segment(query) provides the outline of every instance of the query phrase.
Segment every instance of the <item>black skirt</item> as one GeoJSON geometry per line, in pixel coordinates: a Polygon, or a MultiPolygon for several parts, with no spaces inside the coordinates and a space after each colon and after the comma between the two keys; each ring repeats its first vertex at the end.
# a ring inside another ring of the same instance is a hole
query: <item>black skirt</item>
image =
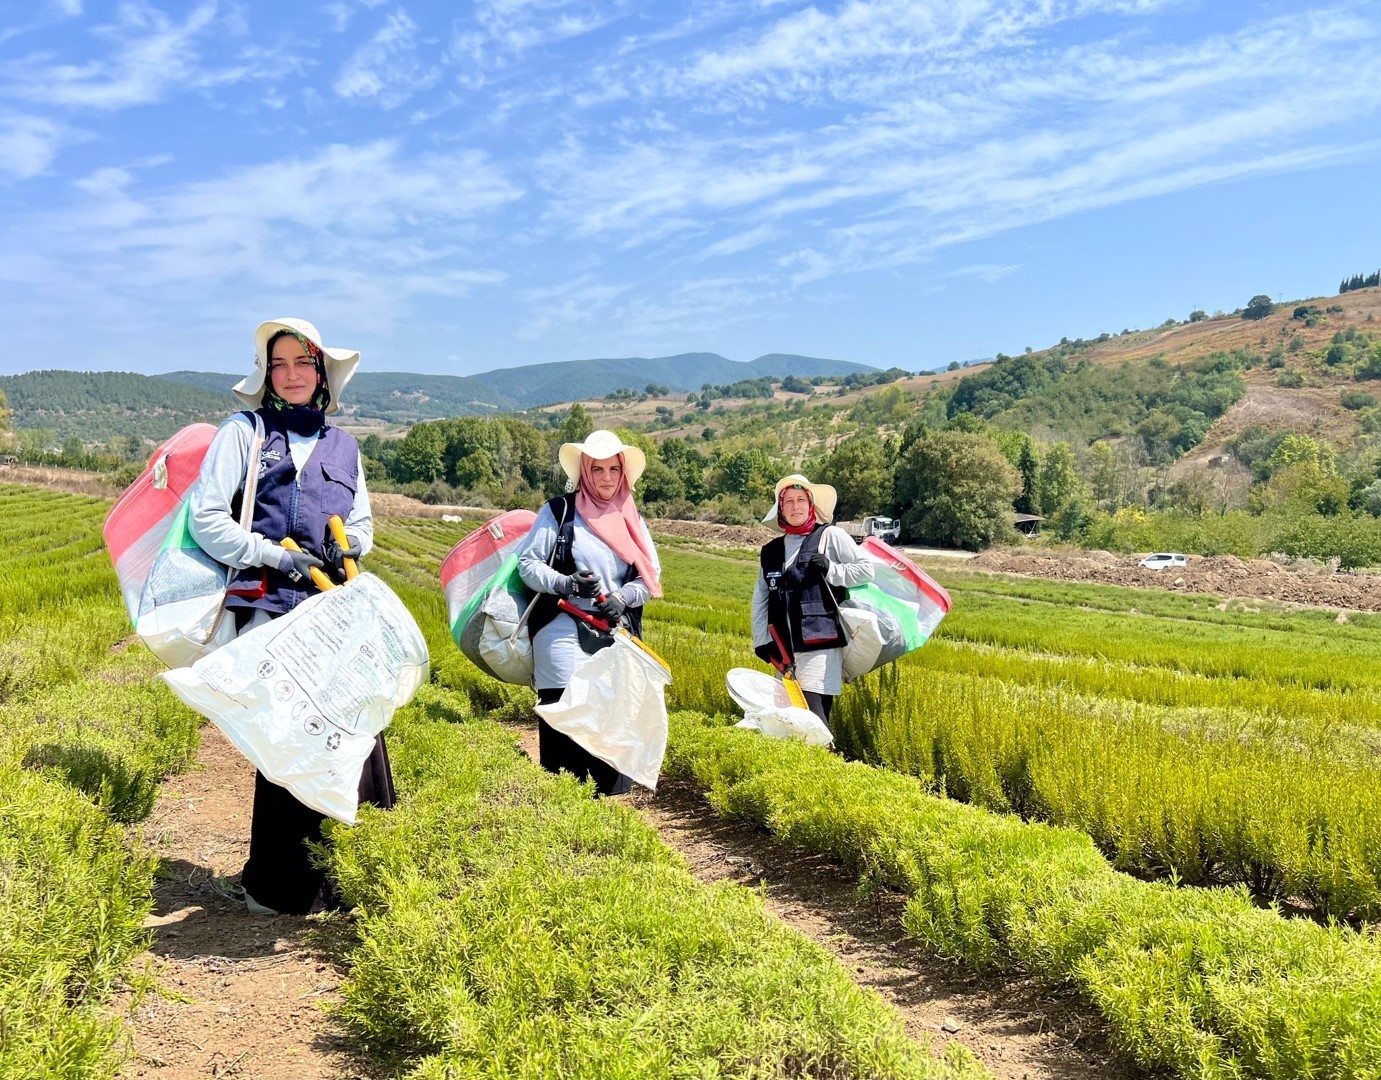
{"type": "MultiPolygon", "coordinates": [[[[564,771],[571,773],[581,780],[592,779],[600,795],[626,794],[632,787],[632,779],[586,750],[571,738],[539,718],[539,759],[542,767],[554,773],[564,771]]],[[[549,704],[558,701],[563,691],[559,688],[537,690],[539,704],[549,704]]]]}
{"type": "MultiPolygon", "coordinates": [[[[313,863],[308,843],[322,843],[325,816],[297,800],[292,794],[256,771],[249,857],[242,872],[241,885],[255,901],[284,914],[311,914],[344,906],[333,883],[324,870],[313,863]]],[[[363,767],[359,788],[359,802],[390,810],[397,801],[382,732],[363,767]]]]}

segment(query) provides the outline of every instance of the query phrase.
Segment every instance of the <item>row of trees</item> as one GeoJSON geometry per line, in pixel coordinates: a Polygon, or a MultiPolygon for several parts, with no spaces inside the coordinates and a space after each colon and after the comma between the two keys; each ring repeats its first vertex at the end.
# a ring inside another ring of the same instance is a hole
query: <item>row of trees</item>
{"type": "Polygon", "coordinates": [[[1378,270],[1369,275],[1357,274],[1340,282],[1339,294],[1364,288],[1381,286],[1381,270],[1378,270]]]}

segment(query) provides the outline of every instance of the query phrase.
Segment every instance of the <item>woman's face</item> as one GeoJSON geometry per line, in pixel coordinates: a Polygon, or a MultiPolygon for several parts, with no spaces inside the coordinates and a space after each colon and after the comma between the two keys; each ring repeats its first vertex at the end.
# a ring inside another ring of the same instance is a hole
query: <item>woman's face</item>
{"type": "Polygon", "coordinates": [[[595,495],[602,500],[607,500],[612,498],[618,490],[622,476],[622,467],[617,456],[611,458],[592,461],[590,470],[595,489],[595,495]]]}
{"type": "Polygon", "coordinates": [[[795,487],[784,490],[781,496],[781,508],[783,517],[790,526],[801,526],[808,518],[811,508],[811,500],[807,490],[795,487]]]}
{"type": "Polygon", "coordinates": [[[302,405],[309,402],[318,387],[318,376],[315,362],[298,339],[292,334],[284,333],[271,344],[269,363],[269,375],[273,390],[289,404],[302,405]]]}

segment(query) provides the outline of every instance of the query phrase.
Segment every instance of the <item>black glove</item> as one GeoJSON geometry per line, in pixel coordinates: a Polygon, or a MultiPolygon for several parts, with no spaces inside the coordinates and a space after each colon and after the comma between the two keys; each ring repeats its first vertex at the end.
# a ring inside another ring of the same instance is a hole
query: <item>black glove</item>
{"type": "Polygon", "coordinates": [[[599,583],[597,575],[593,571],[581,570],[573,574],[561,577],[556,583],[556,593],[563,597],[579,596],[583,594],[588,598],[592,598],[598,594],[599,583]]]}
{"type": "Polygon", "coordinates": [[[289,577],[294,583],[300,583],[305,580],[310,581],[312,568],[320,568],[324,565],[322,560],[305,552],[284,549],[279,565],[279,570],[289,577]]]}
{"type": "Polygon", "coordinates": [[[572,594],[578,598],[594,600],[599,594],[601,584],[598,575],[592,570],[584,569],[576,572],[570,576],[572,594]]]}
{"type": "Polygon", "coordinates": [[[758,658],[776,668],[781,661],[777,647],[774,642],[770,642],[755,647],[754,651],[758,658]]]}
{"type": "Polygon", "coordinates": [[[346,581],[344,561],[348,558],[356,560],[360,558],[362,544],[358,538],[347,534],[347,540],[350,546],[343,550],[333,536],[326,542],[324,550],[325,562],[330,569],[332,576],[339,582],[346,581]]]}
{"type": "Polygon", "coordinates": [[[612,591],[596,601],[596,609],[600,615],[611,623],[617,622],[627,609],[627,603],[618,591],[612,591]]]}
{"type": "Polygon", "coordinates": [[[810,558],[808,565],[809,567],[819,573],[822,577],[827,574],[831,567],[831,561],[822,553],[818,552],[810,558]]]}

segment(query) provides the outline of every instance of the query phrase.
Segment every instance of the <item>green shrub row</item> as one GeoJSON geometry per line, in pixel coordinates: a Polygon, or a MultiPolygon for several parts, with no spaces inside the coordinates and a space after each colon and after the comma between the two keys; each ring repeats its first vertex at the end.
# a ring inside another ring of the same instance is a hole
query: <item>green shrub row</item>
{"type": "Polygon", "coordinates": [[[108,504],[85,497],[0,485],[0,749],[0,1077],[98,1077],[114,1075],[128,1051],[122,1018],[109,1007],[108,995],[127,975],[128,960],[143,947],[156,859],[130,850],[123,826],[148,815],[163,777],[184,767],[196,750],[199,720],[153,679],[160,665],[141,648],[111,649],[130,634],[128,621],[98,529],[108,504]]]}
{"type": "Polygon", "coordinates": [[[510,731],[470,718],[465,693],[427,686],[390,727],[390,748],[402,799],[392,813],[366,812],[354,830],[334,829],[330,861],[347,894],[363,907],[340,1014],[357,1037],[400,1073],[416,1077],[906,1077],[985,1076],[962,1056],[938,1063],[903,1035],[897,1015],[871,992],[861,990],[824,950],[774,921],[756,894],[735,885],[702,885],[631,808],[591,797],[590,789],[545,773],[522,756],[510,731]]]}
{"type": "Polygon", "coordinates": [[[1261,898],[1307,901],[1324,914],[1372,918],[1381,912],[1381,777],[1374,764],[1348,765],[1339,761],[1328,743],[1317,754],[1261,730],[1233,730],[1233,714],[1168,710],[1074,696],[1059,687],[1024,687],[981,676],[930,672],[906,662],[862,679],[837,704],[833,720],[842,746],[853,755],[917,777],[932,788],[980,806],[1081,829],[1122,869],[1198,884],[1244,882],[1261,898]]]}
{"type": "Polygon", "coordinates": [[[1186,1078],[1254,1077],[1365,1080],[1381,1076],[1381,949],[1372,935],[1295,919],[1255,906],[1241,889],[1190,889],[1136,880],[1112,869],[1085,834],[1027,822],[928,795],[916,780],[795,744],[771,741],[695,714],[675,714],[666,774],[687,779],[705,791],[717,812],[770,829],[785,845],[834,857],[869,881],[906,893],[905,928],[938,951],[980,967],[1021,968],[1075,987],[1108,1018],[1118,1043],[1143,1066],[1170,1068],[1186,1078]]]}

